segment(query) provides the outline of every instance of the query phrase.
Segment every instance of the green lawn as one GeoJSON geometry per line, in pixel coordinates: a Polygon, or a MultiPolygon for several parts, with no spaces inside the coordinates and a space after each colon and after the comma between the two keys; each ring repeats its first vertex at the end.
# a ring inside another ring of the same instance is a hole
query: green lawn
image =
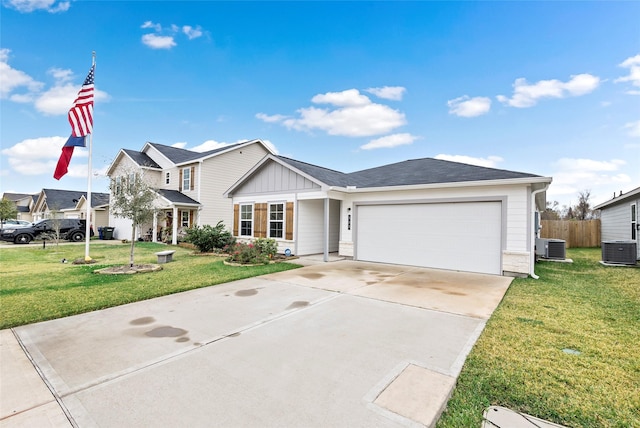
{"type": "Polygon", "coordinates": [[[437,428],[460,427],[480,427],[483,409],[490,405],[503,406],[571,427],[640,427],[640,268],[606,267],[599,264],[600,249],[569,249],[566,256],[574,260],[573,264],[542,262],[535,266],[540,279],[515,279],[500,305],[494,313],[466,362],[447,409],[438,423],[437,428]],[[568,353],[563,350],[575,350],[580,354],[568,353]]]}
{"type": "Polygon", "coordinates": [[[221,257],[193,255],[193,250],[153,243],[136,243],[135,264],[156,263],[157,259],[154,252],[175,248],[174,261],[163,265],[163,271],[131,275],[107,275],[93,274],[94,270],[109,266],[128,264],[130,244],[107,244],[91,242],[90,255],[97,263],[89,265],[74,265],[70,263],[61,263],[62,259],[72,260],[84,258],[85,244],[65,245],[57,246],[50,244],[44,249],[38,243],[14,248],[0,248],[0,329],[77,314],[169,294],[298,267],[289,263],[281,263],[249,267],[236,267],[224,265],[221,257]]]}

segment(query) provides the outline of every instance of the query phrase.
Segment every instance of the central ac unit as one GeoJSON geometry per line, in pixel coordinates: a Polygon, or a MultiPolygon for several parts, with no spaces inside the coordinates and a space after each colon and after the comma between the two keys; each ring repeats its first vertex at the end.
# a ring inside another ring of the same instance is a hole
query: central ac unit
{"type": "Polygon", "coordinates": [[[564,260],[566,257],[566,244],[564,240],[556,239],[552,239],[536,238],[536,255],[546,259],[555,259],[564,260]]]}
{"type": "Polygon", "coordinates": [[[602,241],[602,262],[608,263],[630,265],[635,265],[637,258],[637,246],[636,242],[630,241],[602,241]]]}

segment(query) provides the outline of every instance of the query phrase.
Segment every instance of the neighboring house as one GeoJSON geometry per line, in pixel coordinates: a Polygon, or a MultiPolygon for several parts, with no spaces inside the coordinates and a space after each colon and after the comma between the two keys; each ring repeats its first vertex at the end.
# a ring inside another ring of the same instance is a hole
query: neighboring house
{"type": "Polygon", "coordinates": [[[525,173],[495,169],[427,158],[411,160],[347,174],[280,156],[268,155],[224,193],[233,200],[233,234],[241,240],[262,237],[276,238],[281,252],[288,248],[295,255],[323,253],[325,262],[331,252],[358,260],[410,265],[503,275],[534,275],[535,212],[545,210],[545,195],[552,178],[525,173]]]}
{"type": "Polygon", "coordinates": [[[33,195],[29,194],[9,193],[4,193],[2,199],[6,199],[16,203],[17,215],[16,219],[21,220],[32,222],[33,218],[31,214],[32,209],[39,194],[33,195]]]}
{"type": "Polygon", "coordinates": [[[640,207],[640,186],[624,194],[620,193],[620,195],[608,201],[594,207],[594,210],[600,210],[601,232],[601,241],[636,241],[637,259],[640,260],[640,244],[638,239],[640,232],[640,223],[638,220],[638,210],[640,207]]]}
{"type": "MultiPolygon", "coordinates": [[[[260,160],[272,152],[261,140],[251,140],[204,152],[199,152],[148,142],[144,146],[141,151],[121,149],[106,172],[117,188],[125,184],[134,174],[143,175],[145,180],[157,191],[158,196],[155,202],[158,212],[152,223],[144,226],[136,231],[136,237],[154,241],[163,240],[176,244],[178,237],[185,228],[195,225],[215,225],[221,220],[229,229],[233,218],[231,200],[223,196],[224,192],[260,160]]],[[[131,220],[110,215],[109,224],[115,228],[114,235],[117,239],[129,239],[131,235],[131,220]]]]}
{"type": "MultiPolygon", "coordinates": [[[[34,205],[31,211],[33,221],[50,218],[63,218],[86,219],[86,202],[87,192],[70,190],[48,189],[42,189],[38,196],[34,205]]],[[[108,226],[108,206],[109,194],[105,193],[92,192],[91,198],[90,223],[94,230],[98,227],[108,226]]]]}

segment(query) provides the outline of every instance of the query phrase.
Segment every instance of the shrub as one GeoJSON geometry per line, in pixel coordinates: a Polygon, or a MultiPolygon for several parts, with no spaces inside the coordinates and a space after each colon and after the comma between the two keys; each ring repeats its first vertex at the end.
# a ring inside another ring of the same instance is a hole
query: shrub
{"type": "Polygon", "coordinates": [[[230,254],[226,261],[245,264],[268,264],[273,258],[277,252],[277,245],[275,239],[262,238],[258,238],[253,242],[248,244],[244,243],[238,243],[225,249],[230,254]]]}
{"type": "Polygon", "coordinates": [[[271,259],[276,255],[277,251],[277,244],[274,239],[266,238],[257,238],[254,242],[255,247],[259,250],[261,254],[265,254],[271,259]]]}
{"type": "Polygon", "coordinates": [[[222,221],[219,221],[215,227],[209,225],[205,225],[201,227],[196,226],[186,229],[185,241],[194,245],[199,251],[204,253],[222,249],[235,243],[235,239],[232,235],[230,231],[226,229],[222,221]]]}

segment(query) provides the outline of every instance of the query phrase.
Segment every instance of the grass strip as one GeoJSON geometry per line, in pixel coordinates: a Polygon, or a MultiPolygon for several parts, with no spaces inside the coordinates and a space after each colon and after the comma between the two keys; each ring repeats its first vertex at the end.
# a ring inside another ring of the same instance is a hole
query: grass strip
{"type": "Polygon", "coordinates": [[[600,248],[568,249],[567,254],[575,263],[540,262],[535,266],[540,279],[515,279],[468,357],[446,410],[437,424],[437,428],[481,426],[483,410],[490,405],[499,405],[571,427],[640,427],[640,272],[640,268],[607,267],[600,264],[600,248]]]}
{"type": "Polygon", "coordinates": [[[49,245],[44,249],[38,245],[30,245],[18,248],[0,248],[0,328],[6,328],[68,316],[184,291],[300,267],[289,263],[278,263],[266,265],[237,267],[224,265],[221,257],[193,255],[193,250],[160,244],[136,242],[135,255],[135,264],[157,263],[156,252],[168,249],[176,250],[173,262],[162,265],[163,271],[130,275],[111,275],[93,274],[95,270],[106,267],[128,264],[130,244],[91,244],[90,255],[97,263],[89,265],[76,265],[62,262],[63,258],[69,261],[84,258],[84,245],[49,245]]]}

